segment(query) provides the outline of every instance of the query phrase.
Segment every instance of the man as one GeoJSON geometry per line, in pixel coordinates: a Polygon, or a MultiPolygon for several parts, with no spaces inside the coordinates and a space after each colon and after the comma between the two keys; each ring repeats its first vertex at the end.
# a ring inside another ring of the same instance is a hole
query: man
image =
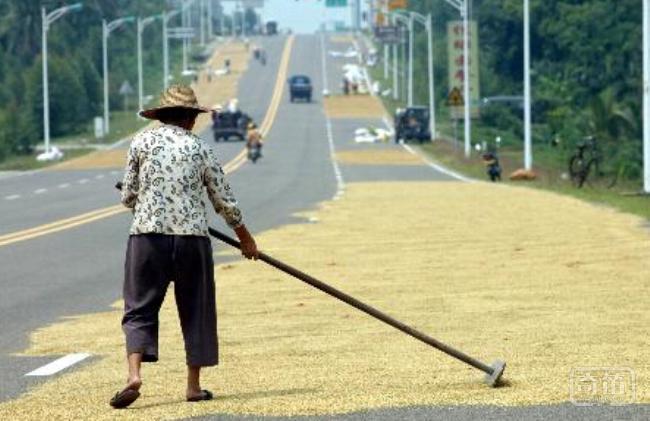
{"type": "Polygon", "coordinates": [[[185,344],[188,371],[186,399],[191,402],[213,399],[212,392],[200,388],[200,371],[202,367],[217,365],[218,351],[216,325],[216,306],[211,243],[208,234],[207,214],[203,196],[205,191],[214,208],[234,230],[241,242],[243,255],[249,259],[257,259],[258,253],[255,242],[243,223],[240,210],[213,151],[191,132],[198,114],[210,111],[198,106],[194,91],[186,86],[174,85],[162,94],[159,107],[139,112],[142,117],[160,121],[162,125],[142,132],[133,139],[128,154],[126,171],[122,185],[122,203],[133,210],[134,215],[127,247],[125,268],[124,293],[125,308],[122,326],[125,333],[128,368],[127,386],[110,400],[110,405],[116,408],[126,408],[139,397],[142,384],[140,369],[142,362],[154,362],[158,360],[158,314],[170,281],[174,282],[175,297],[185,344]]]}
{"type": "Polygon", "coordinates": [[[263,143],[262,139],[263,139],[262,135],[257,126],[254,122],[249,122],[247,129],[247,141],[248,159],[255,163],[263,155],[261,154],[263,143]]]}

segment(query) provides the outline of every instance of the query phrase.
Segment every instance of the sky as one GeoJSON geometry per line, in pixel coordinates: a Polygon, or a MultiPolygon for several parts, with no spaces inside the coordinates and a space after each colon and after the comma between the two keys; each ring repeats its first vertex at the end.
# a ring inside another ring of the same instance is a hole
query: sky
{"type": "MultiPolygon", "coordinates": [[[[266,0],[264,8],[261,10],[264,21],[277,20],[281,29],[291,28],[295,33],[311,33],[317,31],[320,27],[322,23],[336,21],[344,21],[349,24],[351,17],[351,8],[327,8],[324,6],[325,0],[266,0]]],[[[230,3],[226,8],[227,11],[232,9],[230,3]]]]}

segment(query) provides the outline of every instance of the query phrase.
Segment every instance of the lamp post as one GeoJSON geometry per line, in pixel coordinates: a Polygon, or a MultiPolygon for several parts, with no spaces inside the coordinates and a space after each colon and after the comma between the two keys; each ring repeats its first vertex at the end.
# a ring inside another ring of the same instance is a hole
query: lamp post
{"type": "Polygon", "coordinates": [[[48,59],[47,38],[49,27],[53,22],[69,12],[81,10],[82,6],[81,2],[72,5],[59,8],[47,14],[45,7],[41,8],[42,16],[42,72],[43,94],[43,111],[44,133],[44,144],[46,154],[50,149],[50,132],[49,109],[48,59]]]}
{"type": "MultiPolygon", "coordinates": [[[[435,95],[435,88],[433,54],[433,23],[431,14],[425,16],[416,12],[410,12],[410,16],[412,20],[421,23],[424,27],[427,34],[428,64],[429,96],[430,128],[432,139],[435,140],[436,136],[435,95]]],[[[411,76],[410,89],[413,90],[413,54],[411,50],[411,69],[410,67],[411,76]]]]}
{"type": "Polygon", "coordinates": [[[102,21],[103,37],[102,35],[103,55],[103,74],[104,96],[104,136],[110,132],[109,113],[109,92],[108,69],[108,50],[107,45],[110,34],[116,29],[125,23],[135,21],[135,17],[130,16],[128,17],[121,18],[108,22],[104,18],[102,21]]]}
{"type": "Polygon", "coordinates": [[[643,0],[643,121],[643,191],[650,195],[650,25],[650,0],[643,0]]]}
{"type": "Polygon", "coordinates": [[[464,84],[464,108],[465,156],[469,157],[471,153],[471,126],[470,109],[471,105],[470,94],[470,82],[469,78],[470,74],[469,57],[469,0],[445,0],[446,2],[459,11],[463,21],[463,62],[464,84]]]}
{"type": "MultiPolygon", "coordinates": [[[[188,27],[190,20],[189,9],[193,4],[195,0],[183,0],[183,4],[181,9],[182,13],[182,24],[184,28],[188,27]]],[[[183,70],[184,74],[187,70],[187,53],[189,41],[188,39],[183,39],[183,70]]]]}
{"type": "Polygon", "coordinates": [[[138,72],[138,100],[139,110],[143,110],[143,74],[142,51],[142,34],[144,30],[149,24],[153,23],[156,19],[160,19],[164,18],[164,14],[161,14],[152,16],[143,19],[138,16],[137,23],[137,50],[138,72]]]}
{"type": "MultiPolygon", "coordinates": [[[[398,45],[396,42],[393,46],[393,87],[394,93],[393,97],[395,100],[399,99],[399,92],[398,69],[398,45]]],[[[405,24],[407,28],[411,29],[409,26],[411,22],[410,19],[396,12],[392,12],[389,14],[392,19],[394,24],[395,24],[399,21],[405,24]]],[[[409,72],[409,76],[412,77],[412,73],[409,72]]],[[[411,105],[412,101],[413,100],[409,101],[409,105],[411,105]]]]}
{"type": "Polygon", "coordinates": [[[408,79],[407,102],[409,107],[413,106],[413,83],[414,71],[413,66],[414,34],[414,19],[413,15],[406,12],[398,11],[394,11],[390,13],[397,16],[404,21],[407,26],[409,33],[409,40],[408,63],[408,79]]]}
{"type": "Polygon", "coordinates": [[[169,12],[162,12],[163,31],[162,29],[163,35],[163,80],[164,78],[163,85],[165,91],[168,87],[169,81],[169,53],[168,30],[168,23],[170,19],[171,19],[181,12],[176,10],[169,12]]]}
{"type": "Polygon", "coordinates": [[[533,165],[532,150],[531,110],[531,97],[530,74],[530,25],[529,0],[524,0],[524,168],[527,170],[531,170],[533,165]]]}

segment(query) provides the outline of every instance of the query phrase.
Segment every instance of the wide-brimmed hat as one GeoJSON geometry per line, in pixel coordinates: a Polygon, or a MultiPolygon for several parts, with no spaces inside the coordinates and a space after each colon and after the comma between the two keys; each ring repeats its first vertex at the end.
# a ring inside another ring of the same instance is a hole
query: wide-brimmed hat
{"type": "Polygon", "coordinates": [[[157,119],[157,115],[160,110],[172,108],[180,108],[196,110],[200,113],[210,112],[210,110],[204,107],[199,106],[196,96],[192,88],[186,85],[171,85],[161,96],[159,106],[157,107],[140,111],[139,115],[148,119],[157,119]]]}

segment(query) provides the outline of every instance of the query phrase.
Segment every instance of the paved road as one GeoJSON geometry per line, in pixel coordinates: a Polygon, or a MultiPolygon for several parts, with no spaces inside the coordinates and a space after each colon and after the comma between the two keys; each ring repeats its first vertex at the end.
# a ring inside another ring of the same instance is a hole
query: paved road
{"type": "MultiPolygon", "coordinates": [[[[53,359],[16,357],[10,355],[26,348],[29,332],[64,316],[107,310],[109,305],[120,297],[124,248],[130,218],[126,212],[117,215],[48,235],[0,247],[1,286],[0,307],[1,332],[0,339],[0,400],[10,399],[41,380],[26,378],[23,374],[53,359]]],[[[321,47],[343,49],[348,46],[332,45],[318,36],[298,36],[294,45],[289,73],[306,73],[313,77],[316,95],[313,104],[290,104],[284,95],[274,125],[266,140],[264,158],[257,164],[246,164],[229,177],[243,209],[249,228],[257,232],[295,221],[291,215],[334,197],[339,185],[330,156],[332,145],[339,151],[365,148],[351,143],[354,129],[368,124],[381,125],[381,120],[331,120],[331,145],[320,93],[326,85],[335,93],[341,80],[341,62],[330,60],[323,67],[321,47]]],[[[39,172],[28,175],[0,177],[0,236],[116,204],[117,197],[112,186],[120,171],[91,171],[39,172]]],[[[571,405],[545,407],[509,408],[484,407],[420,408],[391,409],[332,418],[350,420],[372,419],[455,420],[484,419],[649,419],[648,407],[606,408],[578,408],[571,405]]],[[[240,104],[260,122],[272,95],[284,38],[263,40],[269,59],[267,66],[252,63],[240,86],[240,104]]],[[[452,178],[426,166],[366,166],[340,165],[342,179],[346,182],[373,180],[448,180],[452,178]]],[[[241,151],[241,143],[218,143],[217,149],[224,163],[241,151]]],[[[219,417],[218,419],[252,419],[248,417],[219,417]]],[[[213,224],[224,227],[213,214],[213,224]]],[[[206,142],[212,142],[208,133],[203,133],[206,142]]],[[[394,145],[381,145],[380,148],[400,148],[394,145]]]]}

